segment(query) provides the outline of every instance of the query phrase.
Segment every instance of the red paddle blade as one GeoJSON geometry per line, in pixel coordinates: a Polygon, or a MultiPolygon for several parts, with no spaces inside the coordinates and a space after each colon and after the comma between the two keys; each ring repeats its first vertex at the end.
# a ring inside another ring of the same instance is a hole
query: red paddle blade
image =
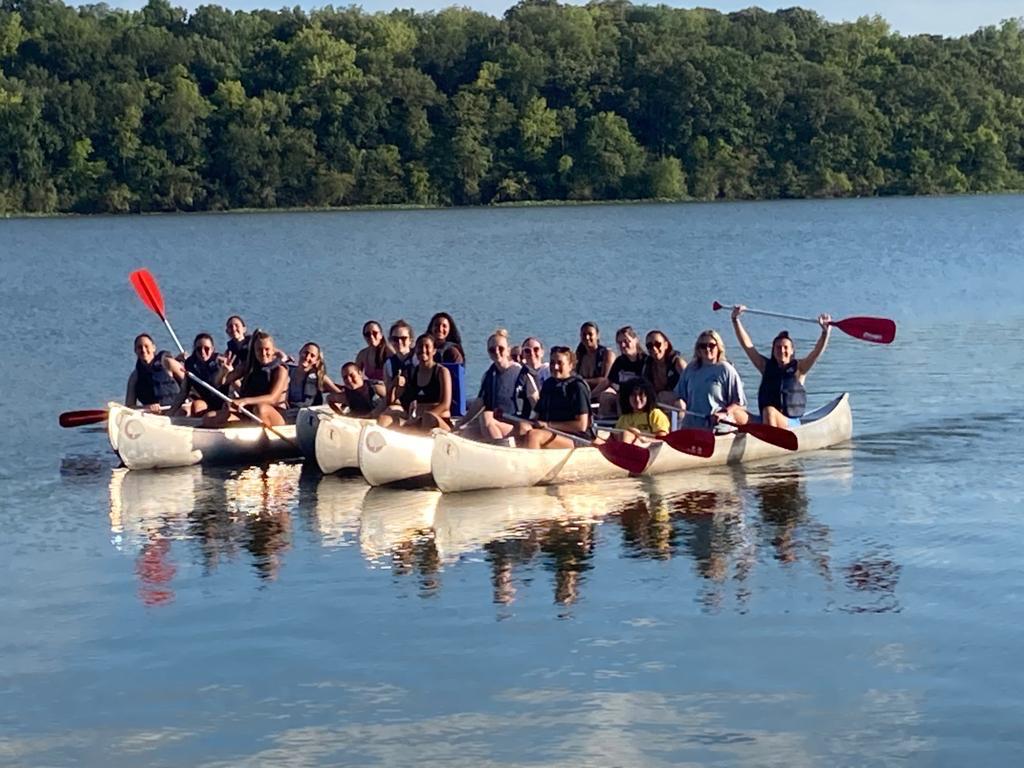
{"type": "Polygon", "coordinates": [[[717,300],[713,302],[712,307],[713,311],[718,311],[726,307],[720,303],[717,300]]]}
{"type": "Polygon", "coordinates": [[[650,458],[650,453],[649,449],[633,444],[629,444],[616,440],[610,440],[597,446],[603,456],[610,462],[632,474],[641,474],[646,467],[650,458]]]}
{"type": "Polygon", "coordinates": [[[93,409],[91,410],[84,410],[64,412],[59,415],[59,423],[61,427],[68,428],[97,423],[105,421],[108,416],[108,410],[93,409]]]}
{"type": "Polygon", "coordinates": [[[703,429],[683,428],[669,433],[661,439],[674,449],[683,453],[703,458],[711,458],[715,448],[715,440],[713,432],[703,429]]]}
{"type": "Polygon", "coordinates": [[[736,425],[741,433],[749,434],[763,441],[777,446],[786,450],[794,451],[798,450],[798,440],[796,434],[792,431],[763,424],[749,423],[744,425],[736,425]]]}
{"type": "Polygon", "coordinates": [[[130,273],[130,280],[142,302],[163,320],[165,316],[165,305],[156,280],[147,269],[140,269],[130,273]]]}
{"type": "Polygon", "coordinates": [[[882,344],[891,344],[896,336],[896,326],[894,321],[886,318],[864,317],[851,317],[837,321],[833,321],[832,325],[849,335],[865,341],[882,344]]]}

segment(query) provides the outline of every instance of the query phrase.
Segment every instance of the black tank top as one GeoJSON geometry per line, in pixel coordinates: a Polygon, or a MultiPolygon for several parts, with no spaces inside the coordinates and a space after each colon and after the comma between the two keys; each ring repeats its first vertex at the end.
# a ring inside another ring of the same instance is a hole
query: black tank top
{"type": "Polygon", "coordinates": [[[408,409],[409,405],[414,401],[422,405],[437,405],[441,399],[440,364],[434,364],[430,378],[426,384],[422,385],[418,383],[419,368],[414,369],[409,375],[400,399],[404,408],[408,409]]]}

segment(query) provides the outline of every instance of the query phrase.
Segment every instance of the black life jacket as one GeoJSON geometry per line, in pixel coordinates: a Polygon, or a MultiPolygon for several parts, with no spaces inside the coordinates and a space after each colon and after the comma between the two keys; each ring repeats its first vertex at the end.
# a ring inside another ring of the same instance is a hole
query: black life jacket
{"type": "Polygon", "coordinates": [[[248,355],[251,339],[251,335],[247,335],[240,341],[236,340],[232,338],[227,341],[226,350],[235,356],[234,364],[236,367],[245,365],[248,359],[248,355]]]}
{"type": "Polygon", "coordinates": [[[769,406],[775,407],[789,418],[798,418],[803,415],[806,409],[806,391],[798,376],[798,362],[795,358],[784,368],[780,367],[772,355],[767,360],[758,393],[758,407],[762,411],[769,406]]]}
{"type": "Polygon", "coordinates": [[[449,341],[445,341],[436,348],[434,356],[435,361],[439,363],[446,362],[464,362],[465,358],[464,352],[459,344],[449,341]]]}
{"type": "MultiPolygon", "coordinates": [[[[677,362],[680,358],[679,352],[673,349],[666,357],[664,362],[666,375],[666,391],[674,391],[679,380],[681,373],[677,367],[677,362]]],[[[653,357],[648,355],[645,359],[641,375],[646,380],[654,386],[653,368],[655,361],[653,357]]]]}
{"type": "Polygon", "coordinates": [[[135,394],[138,401],[143,405],[170,405],[174,403],[179,392],[179,386],[174,377],[167,372],[162,364],[164,356],[170,354],[162,349],[155,356],[152,362],[148,365],[143,364],[141,360],[137,360],[135,368],[136,374],[135,394]]]}
{"type": "Polygon", "coordinates": [[[386,358],[384,366],[386,376],[390,367],[390,374],[392,378],[397,378],[404,370],[407,364],[413,360],[413,355],[407,358],[402,358],[398,353],[393,353],[386,358]]]}
{"type": "Polygon", "coordinates": [[[364,383],[363,387],[358,390],[345,389],[345,394],[347,403],[351,412],[356,415],[365,415],[371,413],[379,400],[380,399],[372,385],[364,383]]]}
{"type": "Polygon", "coordinates": [[[304,373],[300,366],[289,366],[289,383],[287,393],[288,407],[297,408],[319,405],[323,403],[323,397],[320,389],[316,371],[304,373]]]}
{"type": "Polygon", "coordinates": [[[516,415],[521,418],[529,419],[533,417],[533,404],[528,396],[530,389],[529,382],[532,380],[534,386],[539,394],[540,386],[537,379],[537,372],[523,363],[514,387],[513,398],[516,408],[516,415]]]}
{"type": "Polygon", "coordinates": [[[255,368],[242,379],[239,389],[239,397],[256,397],[270,394],[272,388],[274,370],[281,365],[280,360],[275,359],[270,365],[255,368]]]}
{"type": "MultiPolygon", "coordinates": [[[[598,378],[604,376],[606,372],[604,370],[608,349],[607,347],[599,345],[595,352],[595,364],[593,374],[588,378],[598,378]]],[[[582,376],[581,372],[582,362],[582,356],[577,362],[575,372],[582,376]]]]}
{"type": "MultiPolygon", "coordinates": [[[[204,362],[193,354],[186,359],[185,366],[186,370],[216,389],[215,383],[219,370],[219,366],[216,356],[212,356],[209,360],[204,362]]],[[[194,397],[209,399],[213,397],[207,390],[194,382],[190,382],[190,394],[194,397]]]]}

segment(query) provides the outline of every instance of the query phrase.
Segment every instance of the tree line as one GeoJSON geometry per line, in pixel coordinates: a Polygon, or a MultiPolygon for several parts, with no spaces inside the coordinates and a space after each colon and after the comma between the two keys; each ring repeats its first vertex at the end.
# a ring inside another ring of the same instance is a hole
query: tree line
{"type": "Polygon", "coordinates": [[[102,4],[73,7],[56,0],[0,0],[0,212],[121,212],[392,204],[457,205],[539,200],[744,199],[978,192],[1024,189],[1024,31],[1019,20],[957,38],[897,35],[878,16],[835,25],[799,7],[770,13],[755,8],[730,14],[604,0],[583,6],[524,0],[498,18],[462,7],[421,14],[405,10],[369,14],[356,7],[242,12],[207,4],[190,14],[164,0],[152,0],[139,11],[116,10],[102,4]]]}

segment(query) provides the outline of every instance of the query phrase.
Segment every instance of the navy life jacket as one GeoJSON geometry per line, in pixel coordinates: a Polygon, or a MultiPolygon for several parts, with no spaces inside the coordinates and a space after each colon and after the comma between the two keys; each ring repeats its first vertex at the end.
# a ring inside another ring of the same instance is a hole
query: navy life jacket
{"type": "Polygon", "coordinates": [[[148,365],[143,364],[141,360],[137,360],[135,368],[136,374],[135,394],[138,401],[144,405],[170,405],[174,403],[179,392],[179,386],[174,377],[167,372],[163,365],[163,358],[170,353],[162,349],[155,356],[152,362],[148,365]]]}
{"type": "Polygon", "coordinates": [[[371,413],[376,405],[380,398],[377,394],[373,386],[368,383],[364,382],[363,388],[356,390],[346,389],[345,393],[347,404],[352,414],[357,415],[366,415],[371,413]]]}
{"type": "MultiPolygon", "coordinates": [[[[677,350],[673,350],[670,354],[666,356],[664,363],[666,376],[666,391],[674,391],[679,380],[681,374],[677,366],[677,362],[680,358],[680,354],[677,350]]],[[[654,381],[653,368],[655,361],[653,357],[648,355],[645,360],[641,376],[654,386],[654,381]]]]}
{"type": "Polygon", "coordinates": [[[281,361],[276,359],[269,365],[256,368],[242,379],[239,389],[239,397],[256,397],[269,394],[272,389],[273,371],[281,365],[281,361]]]}
{"type": "Polygon", "coordinates": [[[532,418],[533,410],[533,404],[528,396],[530,391],[529,382],[531,379],[539,394],[540,388],[537,377],[537,372],[524,364],[521,368],[514,387],[513,395],[513,399],[516,409],[516,415],[521,418],[528,419],[532,418]]]}
{"type": "Polygon", "coordinates": [[[316,370],[304,374],[300,366],[289,366],[289,383],[287,393],[288,406],[292,408],[315,406],[323,403],[323,397],[319,385],[316,370]]]}
{"type": "MultiPolygon", "coordinates": [[[[215,383],[219,370],[219,366],[216,356],[212,356],[209,361],[202,361],[193,354],[186,359],[185,364],[186,370],[216,389],[215,383]]],[[[215,397],[207,390],[194,382],[190,382],[191,387],[190,394],[195,397],[207,400],[215,397]]]]}
{"type": "MultiPolygon", "coordinates": [[[[588,378],[596,378],[603,377],[606,373],[604,369],[607,356],[608,348],[604,346],[599,345],[595,352],[595,364],[593,374],[588,378]]],[[[582,364],[582,358],[577,360],[575,373],[582,376],[581,370],[582,364]]]]}
{"type": "Polygon", "coordinates": [[[784,368],[780,367],[772,355],[767,360],[758,393],[758,409],[762,411],[767,407],[772,405],[789,418],[799,418],[805,413],[807,400],[806,391],[798,376],[798,362],[795,358],[784,368]]]}

